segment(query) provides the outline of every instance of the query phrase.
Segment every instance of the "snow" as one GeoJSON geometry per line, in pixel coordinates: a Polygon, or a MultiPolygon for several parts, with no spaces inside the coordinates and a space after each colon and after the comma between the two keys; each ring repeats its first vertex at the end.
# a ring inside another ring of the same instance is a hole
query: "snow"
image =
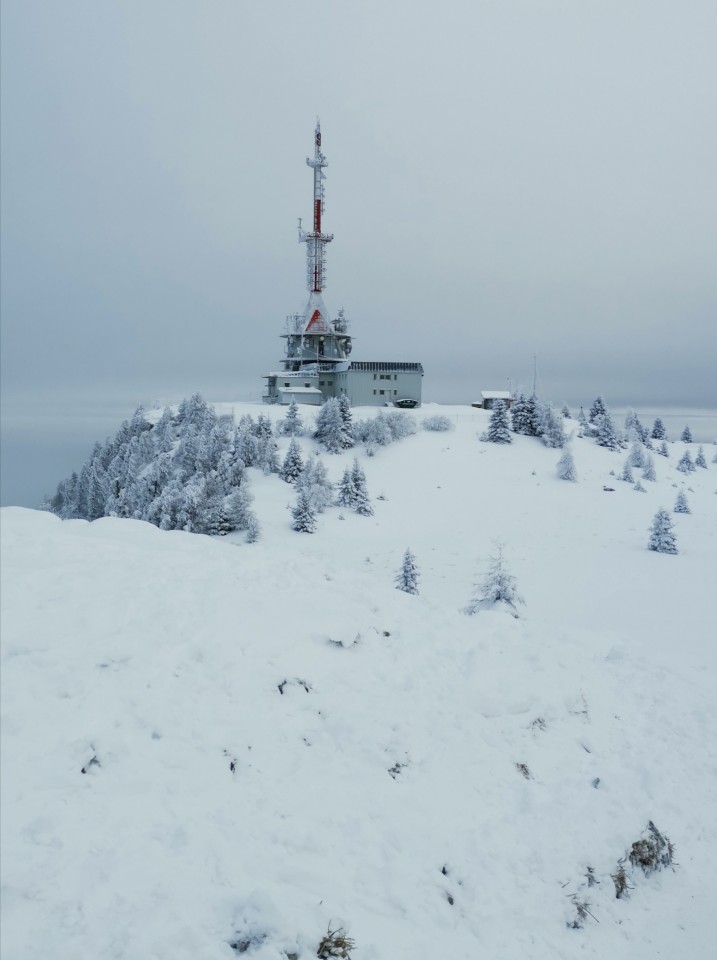
{"type": "MultiPolygon", "coordinates": [[[[361,449],[323,458],[335,483],[356,455],[367,475],[374,516],[329,507],[312,536],[291,531],[292,484],[249,470],[262,536],[257,543],[163,531],[133,520],[61,521],[50,514],[18,508],[2,509],[2,726],[3,956],[12,960],[142,958],[218,960],[238,955],[228,944],[243,942],[248,958],[312,957],[328,926],[344,926],[362,960],[497,957],[502,959],[712,957],[717,845],[717,721],[713,595],[717,538],[717,473],[713,467],[684,476],[675,467],[686,445],[671,442],[669,461],[656,456],[657,480],[639,497],[629,485],[612,482],[626,457],[580,437],[571,441],[579,483],[557,479],[558,451],[520,435],[509,445],[479,443],[489,412],[428,404],[410,416],[448,415],[455,428],[450,434],[422,430],[367,457],[361,449]],[[629,867],[630,899],[616,899],[611,874],[651,819],[676,845],[678,867],[647,877],[629,867]],[[463,613],[497,540],[525,604],[516,620],[506,608],[463,613]],[[646,550],[651,518],[685,487],[693,513],[673,516],[679,554],[671,557],[646,550]],[[395,589],[395,576],[408,546],[421,576],[418,597],[395,589]],[[574,894],[591,902],[584,929],[570,929],[574,894]],[[588,865],[600,883],[587,889],[588,865]]],[[[219,414],[256,412],[255,405],[216,405],[219,414]]],[[[304,459],[316,443],[300,438],[304,459]]],[[[276,421],[286,410],[263,408],[276,421]]],[[[291,439],[278,438],[282,459],[291,439]]]]}

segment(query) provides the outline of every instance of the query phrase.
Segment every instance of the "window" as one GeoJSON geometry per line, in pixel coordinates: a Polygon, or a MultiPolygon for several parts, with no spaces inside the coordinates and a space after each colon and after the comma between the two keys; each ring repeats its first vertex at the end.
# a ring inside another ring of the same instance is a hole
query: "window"
{"type": "Polygon", "coordinates": [[[397,395],[398,392],[397,389],[394,389],[393,392],[394,395],[397,395]]]}
{"type": "Polygon", "coordinates": [[[319,384],[321,386],[325,386],[325,381],[320,381],[319,384]]]}
{"type": "Polygon", "coordinates": [[[288,382],[284,382],[284,387],[289,387],[290,385],[290,383],[288,382]]]}
{"type": "Polygon", "coordinates": [[[394,379],[396,382],[398,378],[397,375],[398,374],[394,374],[394,379]]]}
{"type": "Polygon", "coordinates": [[[385,395],[385,390],[380,390],[379,393],[381,396],[385,395]]]}
{"type": "Polygon", "coordinates": [[[373,395],[375,396],[377,394],[377,390],[375,388],[373,391],[373,395]]]}
{"type": "Polygon", "coordinates": [[[378,379],[377,378],[377,376],[374,372],[373,377],[374,380],[378,379]]]}
{"type": "Polygon", "coordinates": [[[311,387],[311,386],[310,382],[305,382],[304,385],[304,387],[308,388],[311,387]]]}

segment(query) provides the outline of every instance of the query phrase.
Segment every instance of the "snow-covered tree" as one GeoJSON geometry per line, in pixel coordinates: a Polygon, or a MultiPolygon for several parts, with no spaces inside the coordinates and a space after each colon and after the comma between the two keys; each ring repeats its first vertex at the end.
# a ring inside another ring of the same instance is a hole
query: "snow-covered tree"
{"type": "Polygon", "coordinates": [[[343,449],[351,449],[354,445],[354,440],[352,424],[352,416],[351,405],[348,397],[343,393],[338,399],[339,408],[342,424],[341,443],[343,449]]]}
{"type": "Polygon", "coordinates": [[[292,438],[286,455],[279,472],[280,478],[288,483],[294,483],[300,476],[304,468],[303,460],[301,456],[301,451],[299,445],[296,440],[292,438]]]}
{"type": "Polygon", "coordinates": [[[346,507],[352,509],[355,501],[355,487],[351,469],[348,465],[342,475],[337,488],[336,505],[346,507]]]}
{"type": "Polygon", "coordinates": [[[397,589],[407,593],[415,595],[418,594],[418,586],[419,574],[414,555],[408,548],[403,557],[402,566],[395,578],[397,589]]]}
{"type": "Polygon", "coordinates": [[[572,453],[569,447],[565,447],[562,454],[557,463],[557,474],[560,479],[573,482],[577,482],[577,473],[572,453]]]}
{"type": "Polygon", "coordinates": [[[681,441],[688,443],[692,443],[693,441],[691,431],[689,425],[686,425],[680,437],[681,441]]]}
{"type": "Polygon", "coordinates": [[[677,554],[676,538],[674,532],[672,521],[668,512],[664,509],[660,509],[655,515],[650,530],[650,534],[648,542],[648,550],[670,554],[677,554]]]}
{"type": "Polygon", "coordinates": [[[351,471],[351,475],[354,488],[354,500],[353,507],[354,511],[360,515],[369,516],[373,515],[373,510],[370,504],[370,500],[366,484],[366,476],[357,459],[354,459],[351,471]]]}
{"type": "Polygon", "coordinates": [[[645,480],[652,482],[656,481],[656,475],[654,459],[651,454],[647,453],[645,458],[645,462],[643,467],[642,478],[645,480]]]}
{"type": "Polygon", "coordinates": [[[300,487],[297,491],[297,501],[291,509],[293,520],[292,528],[297,532],[312,533],[316,532],[316,514],[313,507],[309,493],[304,489],[300,487]]]}
{"type": "Polygon", "coordinates": [[[248,530],[254,516],[251,506],[253,497],[247,488],[246,481],[241,486],[233,490],[224,500],[222,508],[221,529],[224,533],[240,530],[248,530]]]}
{"type": "Polygon", "coordinates": [[[561,410],[561,415],[566,419],[571,419],[571,413],[569,408],[566,403],[561,410]]]}
{"type": "Polygon", "coordinates": [[[314,437],[322,444],[328,453],[337,454],[344,450],[345,427],[338,399],[329,397],[321,407],[316,418],[314,437]]]}
{"type": "Polygon", "coordinates": [[[593,425],[596,432],[595,438],[597,444],[611,450],[618,450],[622,445],[616,432],[611,418],[608,412],[596,415],[593,421],[593,425]]]}
{"type": "Polygon", "coordinates": [[[651,439],[663,440],[663,441],[667,439],[667,432],[662,419],[656,418],[653,425],[651,433],[651,439]]]}
{"type": "Polygon", "coordinates": [[[669,450],[667,444],[665,440],[663,440],[657,452],[664,457],[669,458],[669,450]]]}
{"type": "Polygon", "coordinates": [[[646,491],[639,480],[634,484],[634,485],[633,489],[638,492],[641,492],[645,493],[646,491]]]}
{"type": "Polygon", "coordinates": [[[557,416],[550,405],[545,406],[542,427],[542,436],[544,444],[550,448],[562,448],[568,440],[564,429],[562,417],[557,416]]]}
{"type": "Polygon", "coordinates": [[[673,510],[675,513],[690,514],[691,512],[686,495],[681,489],[678,493],[673,510]]]}
{"type": "Polygon", "coordinates": [[[690,456],[689,450],[686,450],[680,459],[677,464],[677,468],[680,472],[687,473],[694,472],[696,468],[690,456]]]}
{"type": "Polygon", "coordinates": [[[285,418],[279,422],[279,430],[282,435],[295,437],[303,434],[303,424],[296,401],[292,398],[287,411],[285,418]]]}
{"type": "Polygon", "coordinates": [[[604,416],[607,414],[607,410],[604,398],[601,394],[594,401],[590,408],[588,418],[590,423],[594,423],[598,416],[604,416]]]}
{"type": "Polygon", "coordinates": [[[302,473],[296,481],[297,486],[307,490],[313,507],[316,513],[322,513],[333,501],[334,490],[323,461],[318,455],[307,462],[302,473]]]}
{"type": "Polygon", "coordinates": [[[280,467],[277,443],[272,435],[262,434],[258,439],[256,466],[260,468],[266,475],[279,472],[280,467]]]}
{"type": "Polygon", "coordinates": [[[622,470],[617,479],[625,482],[634,483],[634,479],[630,463],[628,458],[625,462],[622,470]]]}
{"type": "Polygon", "coordinates": [[[700,467],[704,469],[708,469],[702,445],[698,449],[698,453],[696,457],[694,462],[696,467],[700,467]]]}
{"type": "Polygon", "coordinates": [[[514,433],[521,435],[532,435],[532,421],[527,398],[522,392],[515,400],[510,409],[511,426],[514,433]]]}
{"type": "Polygon", "coordinates": [[[260,538],[261,530],[257,517],[253,512],[250,512],[247,523],[246,532],[246,543],[254,543],[260,538]]]}
{"type": "Polygon", "coordinates": [[[495,554],[489,557],[487,571],[482,581],[477,585],[473,596],[467,608],[466,613],[475,614],[481,607],[492,606],[500,602],[505,603],[515,612],[517,603],[525,603],[516,588],[516,578],[508,571],[503,554],[503,544],[499,541],[495,541],[495,554]]]}
{"type": "Polygon", "coordinates": [[[480,440],[486,442],[505,444],[513,441],[509,430],[507,410],[503,401],[499,399],[494,401],[490,419],[487,431],[481,435],[480,440]]]}
{"type": "MultiPolygon", "coordinates": [[[[641,423],[635,411],[628,411],[625,419],[625,423],[624,427],[628,440],[633,441],[638,441],[644,444],[649,438],[649,434],[647,430],[641,423]]],[[[633,466],[638,466],[638,464],[633,464],[633,466]]]]}
{"type": "Polygon", "coordinates": [[[646,459],[646,452],[642,443],[639,439],[633,440],[633,442],[628,455],[628,461],[632,467],[640,468],[644,466],[646,459]]]}

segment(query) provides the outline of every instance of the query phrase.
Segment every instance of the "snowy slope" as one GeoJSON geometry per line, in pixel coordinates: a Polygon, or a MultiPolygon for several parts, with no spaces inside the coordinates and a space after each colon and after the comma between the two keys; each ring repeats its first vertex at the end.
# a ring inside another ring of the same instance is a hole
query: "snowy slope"
{"type": "MultiPolygon", "coordinates": [[[[462,958],[712,957],[717,791],[714,613],[712,599],[717,563],[717,465],[685,477],[674,469],[684,444],[670,444],[670,460],[655,456],[658,479],[641,494],[610,476],[626,458],[578,437],[573,442],[579,484],[554,477],[559,452],[520,436],[508,448],[476,441],[488,418],[482,411],[426,406],[416,419],[442,411],[454,422],[452,433],[419,432],[368,457],[359,449],[376,515],[368,518],[331,507],[312,536],[290,530],[291,486],[251,469],[252,492],[263,533],[258,543],[169,532],[135,520],[61,521],[50,514],[10,507],[2,510],[3,958],[28,958],[232,958],[239,942],[249,958],[312,957],[328,925],[346,927],[359,960],[462,958]],[[616,899],[611,874],[650,819],[676,843],[678,867],[646,877],[632,870],[630,899],[616,899]],[[463,613],[495,538],[500,538],[525,604],[516,620],[504,610],[463,613]],[[680,553],[675,558],[646,551],[648,525],[659,506],[670,509],[684,484],[693,514],[674,517],[680,553]],[[398,592],[392,584],[407,546],[415,553],[421,576],[418,598],[398,592]],[[589,899],[591,915],[581,930],[566,927],[576,915],[572,895],[589,899]],[[588,864],[600,882],[587,889],[588,864]]],[[[355,454],[324,458],[335,481],[355,454]]],[[[257,408],[236,404],[235,416],[257,408]]]]}

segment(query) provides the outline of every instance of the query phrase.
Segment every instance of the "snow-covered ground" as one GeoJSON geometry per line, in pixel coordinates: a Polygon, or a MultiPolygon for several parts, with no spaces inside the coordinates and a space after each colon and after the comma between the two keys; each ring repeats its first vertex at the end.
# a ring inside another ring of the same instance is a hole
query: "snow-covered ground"
{"type": "MultiPolygon", "coordinates": [[[[642,493],[615,479],[626,457],[577,437],[572,444],[580,482],[556,479],[557,451],[520,436],[509,447],[477,442],[488,418],[484,411],[427,405],[415,419],[444,412],[455,426],[449,434],[421,431],[368,457],[358,449],[375,512],[373,518],[330,507],[313,536],[290,530],[292,488],[276,477],[249,470],[262,539],[246,545],[243,533],[217,538],[170,532],[133,520],[61,521],[47,513],[11,507],[2,510],[3,958],[229,960],[242,948],[250,958],[313,957],[328,926],[343,927],[355,942],[354,960],[645,958],[712,958],[717,887],[717,651],[713,600],[717,570],[717,467],[707,446],[708,469],[684,476],[674,468],[685,445],[672,442],[669,461],[656,455],[657,480],[642,493]],[[651,820],[675,842],[677,867],[646,876],[628,865],[629,899],[616,899],[611,874],[651,820]],[[516,620],[506,608],[463,613],[498,538],[525,604],[516,620]],[[648,552],[648,528],[658,507],[671,508],[683,486],[693,513],[674,516],[679,555],[648,552]],[[396,591],[393,581],[407,546],[415,553],[421,577],[419,597],[396,591]],[[583,929],[566,926],[577,916],[573,897],[590,902],[583,929]],[[588,866],[600,883],[588,887],[588,866]]],[[[335,481],[355,453],[323,457],[335,481]]],[[[237,403],[237,415],[257,408],[237,403]]]]}

